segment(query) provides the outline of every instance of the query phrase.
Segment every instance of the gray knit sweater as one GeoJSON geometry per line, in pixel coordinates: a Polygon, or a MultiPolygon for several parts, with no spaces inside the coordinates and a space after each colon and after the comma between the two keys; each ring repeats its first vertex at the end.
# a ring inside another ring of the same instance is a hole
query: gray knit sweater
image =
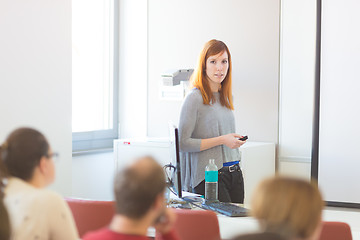
{"type": "Polygon", "coordinates": [[[181,174],[183,186],[183,190],[188,191],[192,188],[196,187],[201,181],[205,179],[205,166],[209,163],[209,159],[215,159],[215,163],[219,169],[222,167],[223,163],[238,160],[240,160],[240,154],[238,149],[231,149],[224,145],[217,146],[200,152],[201,139],[211,138],[231,133],[235,133],[235,125],[234,114],[231,110],[220,104],[220,93],[213,93],[215,97],[216,101],[210,105],[203,104],[203,99],[200,91],[195,88],[187,95],[182,106],[179,124],[180,152],[181,162],[181,174]]]}

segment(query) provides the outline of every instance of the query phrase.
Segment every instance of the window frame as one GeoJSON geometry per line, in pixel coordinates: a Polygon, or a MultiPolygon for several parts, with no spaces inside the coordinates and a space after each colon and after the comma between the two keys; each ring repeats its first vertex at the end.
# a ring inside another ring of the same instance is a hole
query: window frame
{"type": "Polygon", "coordinates": [[[113,127],[112,129],[102,130],[98,130],[82,132],[72,132],[72,153],[83,152],[102,149],[113,148],[113,140],[118,138],[119,134],[119,101],[118,103],[119,95],[119,0],[112,0],[113,8],[113,62],[113,73],[112,71],[113,79],[112,77],[113,85],[113,114],[112,112],[113,127]]]}

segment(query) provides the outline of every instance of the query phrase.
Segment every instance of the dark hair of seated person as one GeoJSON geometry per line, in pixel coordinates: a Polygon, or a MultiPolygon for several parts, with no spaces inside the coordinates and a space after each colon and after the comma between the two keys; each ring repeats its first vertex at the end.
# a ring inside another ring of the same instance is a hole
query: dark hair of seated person
{"type": "Polygon", "coordinates": [[[147,157],[140,158],[136,165],[124,169],[115,176],[114,185],[114,192],[116,203],[116,213],[125,216],[129,218],[138,220],[145,216],[146,214],[151,208],[159,194],[164,192],[166,185],[164,178],[164,172],[162,167],[151,157],[147,156],[147,157]],[[145,172],[142,166],[147,167],[145,172]]]}
{"type": "Polygon", "coordinates": [[[49,152],[50,146],[47,140],[43,134],[36,130],[31,128],[18,128],[11,133],[6,140],[2,145],[0,149],[0,159],[4,165],[3,168],[3,171],[8,176],[16,177],[28,182],[33,176],[35,168],[39,165],[42,156],[47,156],[49,152]]]}
{"type": "Polygon", "coordinates": [[[5,240],[11,239],[10,238],[10,226],[8,214],[6,209],[3,203],[3,201],[4,200],[0,199],[0,239],[5,240]]]}
{"type": "MultiPolygon", "coordinates": [[[[10,222],[8,213],[3,201],[4,196],[3,189],[4,189],[3,178],[5,174],[4,166],[3,166],[1,160],[0,163],[0,239],[2,240],[6,240],[10,239],[10,233],[11,231],[10,226],[10,222]]],[[[1,150],[1,145],[0,148],[1,150]]]]}
{"type": "Polygon", "coordinates": [[[262,233],[255,233],[240,235],[237,237],[232,239],[235,240],[288,240],[286,239],[280,235],[276,233],[268,232],[264,232],[262,233]]]}

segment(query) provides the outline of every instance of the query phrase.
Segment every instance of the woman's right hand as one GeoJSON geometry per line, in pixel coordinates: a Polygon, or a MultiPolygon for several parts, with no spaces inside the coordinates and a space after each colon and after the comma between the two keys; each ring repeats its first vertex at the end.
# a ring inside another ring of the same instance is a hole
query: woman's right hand
{"type": "Polygon", "coordinates": [[[238,148],[243,145],[246,141],[242,141],[238,139],[242,137],[242,136],[238,134],[232,133],[221,136],[223,139],[223,144],[232,149],[238,148]]]}

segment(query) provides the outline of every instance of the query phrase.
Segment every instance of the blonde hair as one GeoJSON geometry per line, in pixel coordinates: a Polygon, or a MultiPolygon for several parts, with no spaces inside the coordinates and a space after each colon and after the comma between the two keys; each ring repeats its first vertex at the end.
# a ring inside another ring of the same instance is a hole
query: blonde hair
{"type": "Polygon", "coordinates": [[[202,95],[204,105],[210,105],[210,102],[214,102],[215,98],[212,93],[206,73],[206,60],[210,57],[226,51],[228,56],[228,62],[229,66],[227,74],[225,78],[221,83],[220,96],[220,101],[221,105],[226,107],[232,110],[234,109],[233,105],[232,96],[232,78],[231,69],[232,71],[231,56],[229,50],[225,43],[221,41],[213,39],[207,42],[204,46],[199,56],[197,66],[191,78],[192,87],[198,88],[202,95]]]}
{"type": "Polygon", "coordinates": [[[315,184],[303,180],[287,177],[275,177],[263,181],[257,188],[253,197],[252,204],[252,215],[259,220],[261,225],[265,228],[266,231],[277,232],[287,238],[308,238],[314,234],[321,221],[321,215],[324,204],[320,192],[315,184]]]}

